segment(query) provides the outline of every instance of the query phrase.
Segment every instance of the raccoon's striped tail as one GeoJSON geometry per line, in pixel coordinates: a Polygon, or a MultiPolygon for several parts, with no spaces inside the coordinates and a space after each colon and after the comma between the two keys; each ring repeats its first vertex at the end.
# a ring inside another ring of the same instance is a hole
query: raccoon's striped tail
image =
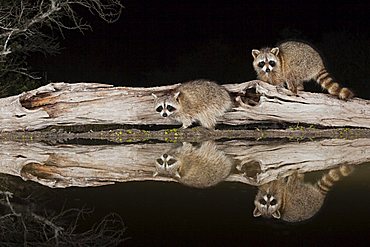
{"type": "Polygon", "coordinates": [[[325,174],[322,177],[316,184],[317,188],[318,187],[322,194],[327,194],[330,190],[334,184],[342,178],[348,176],[354,169],[354,167],[350,165],[342,165],[338,168],[335,168],[330,170],[325,174]]]}
{"type": "Polygon", "coordinates": [[[323,68],[318,74],[316,78],[316,81],[320,84],[322,88],[326,89],[330,94],[338,96],[341,99],[346,100],[351,98],[355,95],[353,93],[350,89],[343,87],[342,87],[332,79],[332,78],[325,68],[323,68]]]}

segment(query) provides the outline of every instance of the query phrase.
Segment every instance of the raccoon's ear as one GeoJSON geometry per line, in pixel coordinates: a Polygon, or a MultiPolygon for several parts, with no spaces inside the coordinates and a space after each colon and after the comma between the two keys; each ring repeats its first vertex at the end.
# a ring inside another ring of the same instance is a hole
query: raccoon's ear
{"type": "Polygon", "coordinates": [[[174,95],[174,98],[177,100],[180,94],[180,92],[176,92],[174,95]]]}
{"type": "Polygon", "coordinates": [[[275,211],[272,215],[274,218],[279,219],[280,219],[281,215],[279,210],[275,211]]]}
{"type": "Polygon", "coordinates": [[[275,55],[276,56],[277,56],[279,52],[279,49],[280,48],[276,47],[271,49],[271,53],[275,55]]]}
{"type": "Polygon", "coordinates": [[[253,216],[255,217],[257,217],[261,216],[261,213],[257,207],[256,206],[253,212],[253,216]]]}
{"type": "Polygon", "coordinates": [[[153,99],[157,99],[159,97],[153,93],[151,95],[155,98],[153,99]]]}
{"type": "Polygon", "coordinates": [[[256,49],[253,49],[252,51],[252,55],[255,60],[256,58],[260,53],[260,51],[256,49]]]}

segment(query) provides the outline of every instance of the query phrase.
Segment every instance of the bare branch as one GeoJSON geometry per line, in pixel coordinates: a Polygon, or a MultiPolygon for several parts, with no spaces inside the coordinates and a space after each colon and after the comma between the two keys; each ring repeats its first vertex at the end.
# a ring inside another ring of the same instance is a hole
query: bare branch
{"type": "Polygon", "coordinates": [[[0,6],[0,78],[8,73],[17,73],[35,79],[37,79],[24,70],[26,67],[26,58],[20,59],[19,57],[27,56],[33,52],[41,52],[45,54],[56,54],[60,49],[59,44],[55,38],[51,36],[50,30],[58,30],[60,34],[64,37],[63,30],[78,30],[83,33],[86,30],[91,29],[90,25],[75,11],[79,8],[84,8],[108,23],[116,22],[121,15],[123,7],[119,0],[40,0],[3,0],[0,6]]]}
{"type": "Polygon", "coordinates": [[[47,210],[39,205],[40,201],[38,198],[38,203],[34,205],[31,201],[36,199],[31,197],[24,197],[14,196],[16,200],[9,200],[13,198],[13,193],[6,191],[0,191],[4,198],[0,200],[0,204],[5,206],[6,210],[0,214],[0,240],[1,246],[96,246],[115,246],[124,240],[123,236],[125,229],[122,219],[118,214],[110,214],[105,217],[99,222],[86,231],[78,232],[77,227],[87,214],[92,212],[91,210],[72,208],[67,210],[63,208],[59,213],[55,213],[54,210],[47,210]]]}
{"type": "Polygon", "coordinates": [[[0,192],[0,193],[4,195],[6,201],[6,205],[8,206],[12,213],[14,215],[18,217],[21,215],[17,213],[16,213],[11,203],[10,202],[9,198],[12,198],[13,197],[13,193],[6,191],[5,192],[1,191],[0,192]]]}
{"type": "Polygon", "coordinates": [[[6,40],[3,46],[3,50],[0,54],[0,56],[5,56],[11,53],[11,51],[9,47],[8,49],[8,44],[11,37],[13,33],[13,31],[11,31],[6,39],[6,40]]]}
{"type": "Polygon", "coordinates": [[[21,68],[18,70],[14,69],[10,70],[7,71],[16,73],[21,74],[35,80],[41,79],[41,77],[32,75],[31,73],[27,73],[27,72],[21,70],[27,70],[23,68],[21,68]]]}
{"type": "MultiPolygon", "coordinates": [[[[35,214],[36,213],[31,213],[31,214],[35,219],[44,224],[48,226],[52,229],[53,229],[54,233],[54,238],[57,239],[61,232],[64,230],[63,227],[60,227],[56,225],[52,222],[46,218],[42,216],[35,214]]],[[[47,236],[47,234],[44,235],[47,236]]]]}

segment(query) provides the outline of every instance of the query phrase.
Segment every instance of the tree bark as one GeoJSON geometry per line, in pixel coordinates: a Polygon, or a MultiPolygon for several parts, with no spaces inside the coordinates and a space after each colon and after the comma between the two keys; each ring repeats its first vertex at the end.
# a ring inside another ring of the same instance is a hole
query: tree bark
{"type": "Polygon", "coordinates": [[[83,187],[104,185],[118,182],[141,181],[155,181],[178,182],[191,186],[194,179],[212,177],[212,183],[225,181],[238,182],[250,185],[257,186],[291,174],[296,171],[302,173],[321,170],[330,169],[342,164],[351,165],[361,164],[370,161],[370,139],[357,139],[353,140],[333,139],[320,141],[283,143],[279,142],[257,142],[236,140],[225,142],[207,142],[208,148],[192,146],[193,150],[190,154],[187,150],[188,143],[177,144],[167,143],[158,143],[154,144],[142,143],[123,145],[59,145],[51,146],[44,143],[0,142],[0,172],[21,177],[26,180],[31,180],[50,187],[62,188],[72,186],[79,186],[83,187]],[[170,153],[172,149],[177,151],[176,159],[190,158],[197,153],[211,165],[206,165],[200,162],[192,165],[198,167],[186,169],[194,173],[185,181],[174,176],[160,175],[154,176],[156,169],[155,161],[164,154],[170,153]],[[215,156],[223,158],[222,169],[227,171],[226,175],[213,168],[215,166],[212,160],[215,156]]]}
{"type": "MultiPolygon", "coordinates": [[[[101,125],[110,125],[114,124],[127,125],[157,125],[172,126],[179,123],[169,118],[163,118],[154,110],[152,93],[163,95],[180,84],[167,86],[147,88],[115,87],[110,85],[93,83],[79,83],[75,84],[61,83],[52,83],[20,95],[0,99],[0,131],[30,131],[43,129],[52,126],[101,125]]],[[[370,128],[370,101],[357,98],[346,101],[340,100],[327,94],[319,93],[299,92],[299,96],[291,95],[288,90],[280,89],[266,83],[257,80],[238,84],[228,84],[224,86],[231,94],[235,100],[235,108],[219,119],[218,123],[232,126],[256,123],[274,122],[301,123],[330,127],[353,127],[370,128]]]]}

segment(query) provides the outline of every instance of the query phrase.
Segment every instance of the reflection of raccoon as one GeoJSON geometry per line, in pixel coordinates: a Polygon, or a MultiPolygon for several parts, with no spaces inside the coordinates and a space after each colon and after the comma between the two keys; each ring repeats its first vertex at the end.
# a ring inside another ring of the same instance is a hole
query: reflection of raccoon
{"type": "Polygon", "coordinates": [[[259,79],[274,85],[282,85],[287,84],[288,89],[297,95],[297,90],[304,90],[303,81],[315,80],[318,83],[332,95],[337,95],[341,99],[347,99],[352,97],[353,93],[347,88],[343,88],[337,83],[333,79],[328,73],[318,52],[309,45],[301,42],[287,41],[274,48],[264,48],[260,50],[252,50],[252,54],[254,58],[253,65],[259,79]]]}
{"type": "Polygon", "coordinates": [[[352,171],[354,167],[343,165],[338,168],[332,169],[321,177],[322,178],[314,185],[303,182],[304,175],[296,173],[288,177],[273,181],[267,184],[260,186],[254,202],[255,206],[253,214],[255,217],[262,216],[268,218],[272,218],[281,219],[288,222],[299,222],[310,218],[318,212],[323,204],[326,194],[336,182],[343,177],[348,176],[352,171]]]}
{"type": "Polygon", "coordinates": [[[231,159],[225,155],[222,151],[218,150],[213,142],[208,141],[202,143],[200,147],[194,146],[189,143],[183,143],[183,145],[177,148],[169,150],[166,154],[163,154],[160,158],[156,160],[156,171],[153,176],[161,175],[176,178],[181,183],[192,187],[203,188],[213,186],[224,180],[229,174],[233,164],[231,159]]]}
{"type": "Polygon", "coordinates": [[[153,176],[161,175],[164,176],[172,177],[181,178],[180,173],[179,175],[180,162],[177,161],[176,158],[171,155],[169,155],[166,153],[156,160],[156,170],[153,176]]]}
{"type": "Polygon", "coordinates": [[[222,116],[232,105],[231,99],[226,89],[212,81],[202,80],[197,80],[184,83],[175,89],[173,94],[168,95],[165,97],[158,97],[153,94],[155,98],[155,108],[157,112],[159,112],[162,117],[166,117],[170,116],[183,124],[183,128],[188,128],[194,121],[199,121],[201,125],[209,129],[214,128],[218,117],[222,116]]]}

